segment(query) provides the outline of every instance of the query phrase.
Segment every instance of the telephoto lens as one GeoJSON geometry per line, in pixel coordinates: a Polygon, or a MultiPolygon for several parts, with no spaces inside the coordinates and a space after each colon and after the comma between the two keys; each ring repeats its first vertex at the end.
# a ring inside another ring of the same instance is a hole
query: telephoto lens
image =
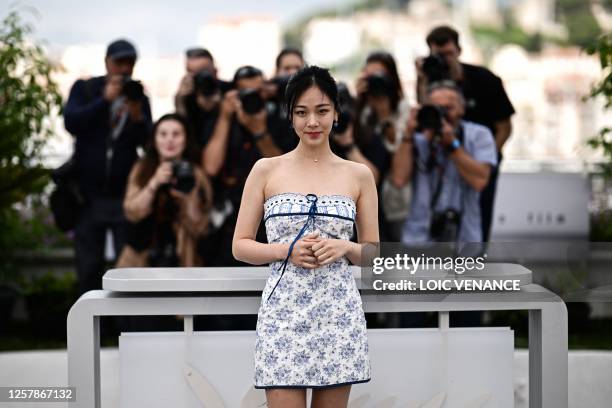
{"type": "Polygon", "coordinates": [[[455,242],[458,237],[461,220],[461,214],[453,209],[448,209],[442,212],[435,212],[432,216],[430,228],[430,236],[432,241],[439,242],[455,242]]]}
{"type": "Polygon", "coordinates": [[[429,83],[444,80],[451,79],[449,66],[444,56],[438,53],[434,53],[424,59],[423,62],[422,69],[429,83]]]}
{"type": "Polygon", "coordinates": [[[192,191],[195,186],[195,177],[193,167],[191,163],[187,161],[181,160],[177,160],[172,163],[172,168],[173,176],[176,181],[173,188],[184,193],[188,193],[192,191]]]}
{"type": "Polygon", "coordinates": [[[446,113],[445,109],[436,105],[426,104],[421,107],[418,112],[417,117],[417,121],[418,125],[416,130],[421,132],[425,130],[430,130],[434,132],[434,134],[440,134],[442,129],[442,119],[446,117],[446,113]]]}
{"type": "Polygon", "coordinates": [[[141,101],[144,97],[144,89],[142,84],[140,81],[134,80],[129,77],[124,77],[123,83],[122,90],[121,94],[125,96],[128,100],[135,101],[141,101]]]}
{"type": "Polygon", "coordinates": [[[216,78],[207,70],[200,70],[194,77],[194,86],[196,93],[200,93],[204,96],[211,96],[218,92],[219,88],[219,84],[216,78]]]}
{"type": "Polygon", "coordinates": [[[389,96],[393,95],[394,91],[394,86],[393,82],[390,77],[384,74],[376,73],[378,74],[373,74],[366,77],[367,85],[367,93],[374,96],[389,96]]]}
{"type": "Polygon", "coordinates": [[[257,113],[263,110],[265,106],[264,100],[257,89],[243,89],[239,91],[239,98],[242,105],[242,109],[248,114],[252,115],[257,113]]]}
{"type": "Polygon", "coordinates": [[[271,79],[270,82],[276,86],[276,93],[275,97],[280,101],[284,98],[285,91],[289,81],[290,77],[290,75],[280,75],[271,79]]]}

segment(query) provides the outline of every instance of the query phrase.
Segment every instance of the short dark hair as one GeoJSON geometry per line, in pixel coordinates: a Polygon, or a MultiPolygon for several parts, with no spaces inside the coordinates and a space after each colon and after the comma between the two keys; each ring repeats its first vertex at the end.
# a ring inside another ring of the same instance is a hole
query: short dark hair
{"type": "Polygon", "coordinates": [[[444,25],[436,27],[430,31],[426,38],[427,43],[430,48],[433,43],[438,46],[442,46],[446,44],[451,40],[456,46],[460,48],[459,41],[459,34],[456,30],[449,26],[444,25]]]}
{"type": "Polygon", "coordinates": [[[334,105],[336,112],[340,113],[340,108],[338,98],[338,90],[336,82],[327,69],[312,65],[304,67],[291,76],[285,91],[284,108],[288,118],[291,122],[293,110],[300,96],[310,87],[315,86],[319,89],[331,100],[334,105]]]}
{"type": "Polygon", "coordinates": [[[189,58],[207,58],[214,62],[213,56],[212,55],[207,49],[199,47],[193,47],[195,48],[190,48],[186,50],[186,57],[189,58]]]}
{"type": "Polygon", "coordinates": [[[283,57],[287,55],[292,55],[290,54],[297,55],[303,62],[303,57],[302,53],[299,49],[290,47],[289,47],[282,49],[278,55],[275,62],[276,68],[278,70],[283,57]]]}
{"type": "Polygon", "coordinates": [[[234,85],[236,85],[237,81],[242,79],[258,77],[259,76],[263,76],[263,72],[259,69],[255,67],[249,65],[245,65],[237,69],[234,75],[233,80],[234,85]]]}

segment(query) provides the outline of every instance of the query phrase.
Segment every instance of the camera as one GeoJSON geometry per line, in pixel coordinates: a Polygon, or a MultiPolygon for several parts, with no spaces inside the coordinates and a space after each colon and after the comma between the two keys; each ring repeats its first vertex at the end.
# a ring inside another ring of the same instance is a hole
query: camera
{"type": "Polygon", "coordinates": [[[285,91],[289,81],[290,77],[290,75],[280,75],[273,78],[269,81],[272,84],[276,86],[276,94],[275,96],[278,101],[282,101],[284,97],[285,91]]]}
{"type": "Polygon", "coordinates": [[[201,70],[195,74],[193,79],[195,92],[201,94],[206,97],[211,96],[218,92],[220,88],[217,79],[207,70],[201,70]]]}
{"type": "Polygon", "coordinates": [[[179,261],[178,257],[176,253],[176,246],[172,243],[167,243],[164,245],[155,245],[149,250],[148,261],[149,266],[156,267],[174,267],[179,266],[179,261]]]}
{"type": "Polygon", "coordinates": [[[419,110],[417,114],[417,121],[418,125],[416,129],[417,131],[422,132],[425,130],[432,130],[435,135],[440,135],[442,130],[442,119],[448,119],[447,112],[445,108],[435,105],[427,104],[422,106],[419,110]]]}
{"type": "Polygon", "coordinates": [[[423,60],[422,70],[430,83],[447,79],[451,79],[450,68],[444,56],[438,53],[435,53],[430,55],[423,60]]]}
{"type": "Polygon", "coordinates": [[[461,214],[453,209],[447,209],[446,211],[433,213],[430,228],[430,232],[431,240],[437,242],[456,242],[458,236],[461,218],[461,214]]]}
{"type": "Polygon", "coordinates": [[[193,166],[190,162],[182,160],[177,160],[172,163],[172,170],[173,178],[177,181],[173,187],[173,188],[184,193],[188,193],[192,191],[196,184],[193,166]]]}
{"type": "Polygon", "coordinates": [[[367,87],[367,93],[374,96],[388,96],[392,95],[395,91],[393,82],[390,77],[384,74],[379,73],[373,74],[366,77],[367,87]]]}
{"type": "Polygon", "coordinates": [[[241,102],[244,112],[252,115],[257,113],[261,111],[265,108],[265,103],[263,99],[260,94],[258,89],[243,89],[239,91],[239,98],[241,102]]]}
{"type": "Polygon", "coordinates": [[[126,75],[123,79],[121,94],[131,101],[139,101],[145,98],[144,92],[143,84],[139,81],[131,79],[132,78],[126,75]]]}

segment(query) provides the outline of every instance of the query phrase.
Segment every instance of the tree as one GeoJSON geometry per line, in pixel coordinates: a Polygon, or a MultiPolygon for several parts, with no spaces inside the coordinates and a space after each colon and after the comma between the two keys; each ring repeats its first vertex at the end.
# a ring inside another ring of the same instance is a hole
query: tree
{"type": "MultiPolygon", "coordinates": [[[[589,97],[593,98],[601,96],[605,99],[604,110],[609,110],[612,106],[612,34],[608,33],[600,37],[597,42],[587,48],[587,52],[592,55],[598,54],[602,72],[602,79],[593,88],[589,97]]],[[[601,149],[606,160],[600,166],[604,178],[605,184],[609,185],[612,175],[612,128],[606,125],[598,134],[588,140],[588,145],[595,149],[601,149]]],[[[607,203],[605,203],[597,208],[591,219],[591,237],[593,241],[612,241],[612,211],[607,203]]]]}
{"type": "MultiPolygon", "coordinates": [[[[591,55],[598,54],[602,71],[602,79],[593,88],[590,95],[591,98],[601,96],[605,99],[604,109],[608,110],[612,108],[612,34],[608,33],[600,37],[596,43],[587,48],[587,52],[591,55]]],[[[608,162],[602,164],[602,168],[603,172],[608,178],[612,177],[612,128],[608,127],[604,127],[599,133],[587,142],[593,148],[602,150],[608,162]]]]}
{"type": "Polygon", "coordinates": [[[565,25],[569,34],[569,43],[583,47],[588,47],[601,33],[601,29],[591,10],[591,5],[592,1],[580,0],[558,0],[557,5],[560,14],[561,20],[565,25]]]}
{"type": "Polygon", "coordinates": [[[50,119],[61,112],[62,100],[58,87],[52,78],[55,68],[46,56],[43,48],[29,37],[33,30],[32,26],[24,22],[16,11],[11,11],[0,24],[0,255],[4,259],[0,266],[0,274],[12,269],[10,252],[30,239],[24,236],[17,206],[30,196],[40,194],[49,181],[48,171],[42,165],[41,150],[48,139],[54,134],[50,119]]]}

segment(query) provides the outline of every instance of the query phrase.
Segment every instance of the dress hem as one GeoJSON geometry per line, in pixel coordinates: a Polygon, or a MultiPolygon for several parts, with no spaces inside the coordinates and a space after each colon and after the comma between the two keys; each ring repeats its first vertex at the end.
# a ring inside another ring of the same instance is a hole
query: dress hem
{"type": "Polygon", "coordinates": [[[266,385],[264,386],[254,385],[254,388],[259,389],[270,389],[274,388],[289,389],[302,389],[311,388],[315,389],[328,388],[340,387],[341,386],[356,384],[369,382],[372,378],[367,378],[369,379],[352,381],[341,383],[332,384],[324,385],[266,385]]]}

